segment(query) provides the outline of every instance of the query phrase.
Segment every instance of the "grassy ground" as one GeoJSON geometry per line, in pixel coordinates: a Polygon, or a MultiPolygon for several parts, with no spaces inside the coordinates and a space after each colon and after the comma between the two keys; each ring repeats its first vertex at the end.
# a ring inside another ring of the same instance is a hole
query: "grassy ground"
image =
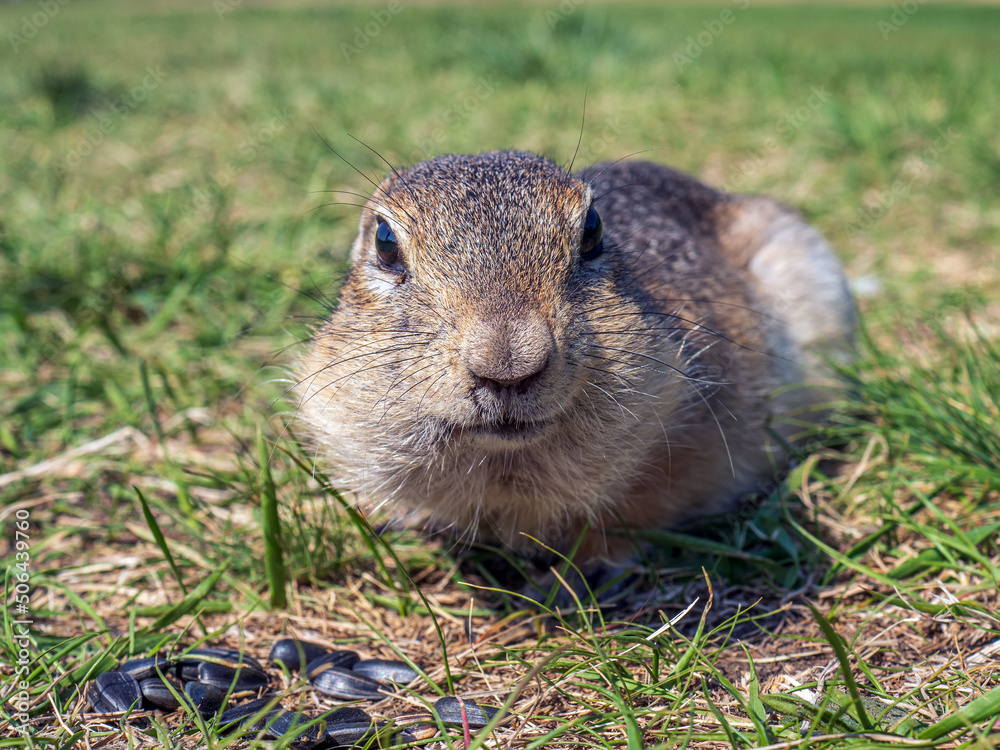
{"type": "Polygon", "coordinates": [[[995,124],[1000,83],[999,10],[983,7],[761,8],[744,2],[671,9],[542,2],[519,9],[452,9],[391,3],[353,9],[265,7],[228,0],[182,6],[78,1],[0,5],[0,500],[8,602],[0,646],[0,747],[194,747],[232,744],[184,713],[125,718],[89,715],[79,686],[123,655],[207,641],[245,646],[262,657],[278,633],[353,645],[367,655],[403,654],[426,670],[427,680],[374,707],[382,716],[418,718],[440,692],[510,707],[510,720],[483,739],[491,746],[526,748],[586,746],[879,747],[898,745],[987,748],[999,744],[1000,464],[1000,141],[995,124]],[[830,428],[828,447],[797,464],[778,489],[712,529],[665,535],[663,547],[677,550],[619,610],[536,618],[483,588],[496,582],[488,553],[455,558],[447,545],[401,530],[373,543],[330,487],[310,477],[307,460],[283,431],[282,368],[336,289],[358,212],[315,191],[369,187],[319,136],[372,176],[384,167],[353,135],[400,165],[437,153],[517,146],[568,160],[576,144],[585,94],[587,113],[578,164],[640,151],[730,189],[772,194],[800,208],[837,246],[859,288],[867,331],[855,377],[860,401],[830,428]],[[268,583],[264,528],[272,494],[277,501],[289,603],[268,609],[284,587],[268,583]],[[17,731],[21,689],[27,693],[28,731],[17,731]],[[34,620],[21,641],[19,619],[34,620]]]}

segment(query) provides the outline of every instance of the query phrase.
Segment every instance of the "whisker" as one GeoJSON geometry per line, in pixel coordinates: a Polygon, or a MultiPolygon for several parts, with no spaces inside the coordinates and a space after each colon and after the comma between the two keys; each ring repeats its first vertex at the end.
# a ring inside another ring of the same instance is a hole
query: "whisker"
{"type": "MultiPolygon", "coordinates": [[[[413,344],[409,343],[370,352],[364,352],[351,357],[341,358],[324,365],[314,372],[292,383],[271,405],[286,396],[293,390],[301,386],[308,380],[313,380],[323,373],[333,368],[339,367],[346,362],[354,361],[366,357],[378,357],[397,352],[407,352],[412,351],[413,344]]],[[[359,369],[338,378],[322,386],[325,388],[347,377],[351,377],[364,370],[359,369]]]]}
{"type": "MultiPolygon", "coordinates": [[[[794,361],[787,358],[761,351],[733,339],[718,331],[697,322],[684,317],[676,313],[670,313],[644,310],[637,314],[630,312],[612,313],[594,318],[594,321],[625,317],[632,318],[647,316],[672,318],[691,325],[693,327],[685,330],[713,336],[732,344],[743,350],[788,361],[794,361]]],[[[596,310],[601,308],[593,308],[596,310]]]]}
{"type": "MultiPolygon", "coordinates": [[[[667,150],[668,147],[654,147],[633,152],[609,163],[592,179],[587,179],[588,185],[592,186],[594,181],[598,179],[610,168],[625,160],[643,153],[662,150],[667,150]]],[[[585,178],[585,174],[588,168],[581,173],[581,178],[585,178]]]]}
{"type": "MultiPolygon", "coordinates": [[[[368,149],[389,167],[392,172],[408,192],[415,205],[420,205],[420,201],[410,185],[406,183],[405,179],[389,161],[380,153],[368,144],[352,135],[348,133],[348,136],[368,149]]],[[[409,213],[404,211],[413,220],[409,213]]]]}
{"type": "Polygon", "coordinates": [[[613,395],[592,381],[588,381],[587,385],[591,386],[599,391],[609,398],[622,412],[623,416],[629,415],[637,422],[641,421],[637,415],[629,409],[628,409],[613,395]]]}
{"type": "Polygon", "coordinates": [[[654,356],[626,349],[619,349],[602,345],[590,344],[584,344],[585,347],[603,349],[603,350],[612,351],[632,356],[644,358],[662,365],[673,371],[689,382],[708,385],[727,385],[724,383],[701,379],[690,375],[685,371],[666,362],[654,356]]]}
{"type": "Polygon", "coordinates": [[[569,165],[565,170],[567,173],[571,173],[580,149],[585,128],[586,116],[586,106],[588,90],[586,87],[585,91],[582,110],[580,132],[579,131],[578,141],[569,165]]]}
{"type": "MultiPolygon", "coordinates": [[[[407,394],[416,387],[426,382],[430,377],[430,375],[418,380],[397,398],[402,399],[407,394]]],[[[376,423],[376,427],[380,427],[384,419],[388,414],[392,404],[387,404],[382,415],[376,423]]],[[[369,416],[373,412],[378,405],[388,397],[388,392],[374,404],[369,412],[369,416]]],[[[413,373],[419,372],[433,366],[433,364],[428,364],[413,373]]],[[[415,360],[420,361],[423,359],[419,357],[415,360]]]]}
{"type": "MultiPolygon", "coordinates": [[[[398,207],[388,205],[384,202],[376,199],[374,195],[369,196],[364,194],[348,190],[316,190],[309,193],[312,194],[341,194],[354,196],[363,199],[366,203],[371,203],[383,213],[401,224],[402,222],[400,218],[393,209],[398,207]]],[[[328,205],[342,205],[340,204],[325,204],[328,205]]],[[[359,205],[357,204],[345,204],[344,205],[359,205]]]]}
{"type": "Polygon", "coordinates": [[[365,204],[360,204],[343,201],[338,201],[334,202],[331,202],[318,205],[309,210],[308,212],[312,212],[325,207],[340,206],[350,206],[362,209],[366,208],[365,204]]]}
{"type": "MultiPolygon", "coordinates": [[[[411,372],[407,373],[408,368],[404,368],[393,382],[387,387],[384,395],[377,401],[373,405],[368,415],[370,415],[380,403],[387,400],[391,389],[403,379],[404,375],[408,378],[415,376],[416,374],[433,366],[433,361],[411,372]]],[[[401,400],[422,381],[418,381],[397,396],[397,400],[401,400]]],[[[380,425],[382,420],[388,413],[391,407],[388,403],[385,409],[377,424],[380,425]]],[[[424,357],[415,357],[415,361],[419,362],[423,361],[424,357]]]]}
{"type": "MultiPolygon", "coordinates": [[[[313,132],[317,135],[327,148],[358,174],[375,187],[375,193],[372,195],[377,195],[381,191],[381,186],[337,151],[314,127],[313,132]]],[[[404,214],[409,218],[411,222],[416,223],[414,217],[402,206],[397,205],[396,207],[401,209],[404,214]]],[[[388,198],[388,196],[382,191],[383,197],[388,198]]]]}
{"type": "Polygon", "coordinates": [[[433,386],[442,378],[447,374],[447,370],[442,369],[441,374],[429,385],[427,389],[421,397],[418,403],[418,408],[422,410],[424,400],[430,391],[433,386]]]}
{"type": "Polygon", "coordinates": [[[291,285],[255,267],[250,263],[244,259],[236,258],[237,262],[243,263],[245,267],[249,269],[253,272],[259,274],[268,280],[305,297],[306,298],[322,306],[325,306],[325,300],[317,297],[297,287],[291,285]]]}
{"type": "Polygon", "coordinates": [[[637,182],[633,183],[626,183],[609,189],[593,200],[595,204],[600,200],[617,191],[632,187],[653,187],[648,183],[637,182]]]}

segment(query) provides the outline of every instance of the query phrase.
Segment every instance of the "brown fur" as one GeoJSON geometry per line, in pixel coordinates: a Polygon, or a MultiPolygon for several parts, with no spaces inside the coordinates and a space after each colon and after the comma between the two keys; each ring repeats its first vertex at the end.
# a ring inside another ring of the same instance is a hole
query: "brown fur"
{"type": "Polygon", "coordinates": [[[388,178],[363,210],[352,266],[337,308],[318,332],[300,370],[298,414],[307,422],[317,454],[327,460],[367,505],[416,510],[462,535],[483,534],[517,548],[531,547],[526,534],[565,550],[588,523],[592,527],[578,556],[583,562],[626,555],[623,539],[602,533],[610,527],[651,528],[723,509],[785,459],[768,428],[788,439],[798,428],[782,421],[825,399],[822,389],[801,386],[825,380],[824,354],[849,351],[854,309],[840,267],[820,236],[796,215],[772,201],[721,194],[676,171],[646,163],[600,164],[575,177],[532,153],[496,152],[474,156],[440,157],[388,178]],[[583,221],[591,201],[603,220],[605,252],[593,261],[579,257],[583,221]],[[374,236],[379,218],[390,222],[400,249],[399,269],[388,271],[375,259],[374,236]]]}

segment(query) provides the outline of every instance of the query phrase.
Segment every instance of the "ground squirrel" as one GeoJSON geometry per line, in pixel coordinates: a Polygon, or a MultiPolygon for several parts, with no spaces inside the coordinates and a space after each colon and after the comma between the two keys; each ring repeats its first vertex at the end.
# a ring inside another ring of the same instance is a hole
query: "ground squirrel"
{"type": "Polygon", "coordinates": [[[528,536],[565,551],[584,535],[575,557],[585,565],[604,559],[620,563],[629,553],[628,538],[610,529],[663,527],[693,516],[721,511],[783,464],[783,446],[827,398],[828,360],[850,351],[855,309],[840,265],[821,235],[794,212],[769,199],[723,194],[669,168],[636,160],[597,164],[575,175],[532,153],[498,151],[472,156],[442,156],[388,176],[363,209],[349,273],[336,309],[316,331],[299,366],[297,414],[307,422],[312,447],[366,506],[414,510],[463,537],[482,536],[521,550],[538,547],[528,536]]]}

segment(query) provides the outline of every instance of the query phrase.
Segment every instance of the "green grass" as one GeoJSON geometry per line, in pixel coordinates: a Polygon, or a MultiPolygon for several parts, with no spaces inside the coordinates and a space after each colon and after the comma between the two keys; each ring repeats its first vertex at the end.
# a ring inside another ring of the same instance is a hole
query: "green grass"
{"type": "Polygon", "coordinates": [[[439,694],[479,695],[517,717],[474,742],[517,747],[890,747],[996,747],[1000,570],[1000,344],[1000,144],[995,123],[1000,80],[999,9],[924,5],[884,39],[892,7],[668,6],[542,3],[507,9],[404,5],[361,49],[345,49],[373,18],[370,7],[298,8],[293,4],[175,5],[96,1],[64,4],[28,39],[38,3],[0,5],[0,487],[8,604],[0,637],[0,747],[131,746],[141,734],[168,747],[245,745],[184,712],[138,720],[83,718],[82,683],[127,655],[224,641],[264,655],[276,635],[295,632],[414,662],[427,676],[421,689],[379,705],[384,716],[418,713],[439,694]],[[324,145],[323,138],[373,180],[387,169],[369,145],[397,166],[439,153],[518,147],[570,161],[587,102],[578,164],[640,152],[723,186],[771,194],[798,208],[824,232],[868,294],[861,301],[865,325],[850,401],[811,454],[733,517],[661,535],[655,571],[618,612],[576,611],[536,619],[488,589],[519,585],[488,550],[459,551],[405,529],[375,537],[338,489],[336,467],[322,477],[285,428],[283,390],[299,343],[335,298],[359,212],[326,190],[370,191],[370,183],[324,145]],[[29,552],[29,673],[18,672],[17,552],[29,552]],[[20,678],[26,681],[33,731],[24,737],[11,728],[20,678]],[[733,20],[695,50],[728,8],[733,20]]]}

